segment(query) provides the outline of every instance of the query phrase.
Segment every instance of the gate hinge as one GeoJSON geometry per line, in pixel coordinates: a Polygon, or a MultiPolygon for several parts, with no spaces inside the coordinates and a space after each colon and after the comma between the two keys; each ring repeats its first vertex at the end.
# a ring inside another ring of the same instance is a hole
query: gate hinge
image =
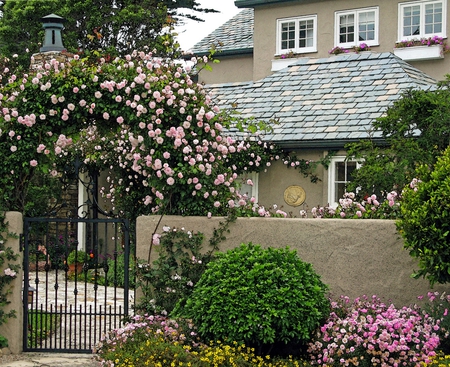
{"type": "Polygon", "coordinates": [[[19,236],[19,252],[22,252],[24,249],[24,236],[25,235],[21,234],[19,236]]]}

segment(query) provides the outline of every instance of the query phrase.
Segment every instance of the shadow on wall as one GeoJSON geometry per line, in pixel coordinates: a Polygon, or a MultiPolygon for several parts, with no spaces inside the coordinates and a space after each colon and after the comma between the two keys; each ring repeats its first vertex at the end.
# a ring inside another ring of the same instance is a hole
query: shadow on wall
{"type": "MultiPolygon", "coordinates": [[[[226,234],[226,240],[219,245],[221,252],[231,249],[247,241],[267,247],[289,247],[296,250],[301,259],[312,264],[315,270],[329,286],[333,296],[345,295],[354,298],[364,295],[376,295],[382,298],[385,302],[392,301],[398,306],[410,305],[417,302],[417,297],[425,294],[431,289],[426,279],[412,279],[411,274],[418,269],[417,262],[409,256],[408,251],[403,249],[403,242],[396,230],[395,222],[390,220],[295,219],[273,218],[238,218],[236,222],[230,225],[230,233],[226,234]]],[[[156,232],[161,234],[163,226],[205,233],[205,249],[214,229],[219,227],[219,223],[223,218],[164,216],[156,232]]],[[[142,216],[137,219],[137,256],[141,259],[147,259],[152,236],[161,216],[142,216]]],[[[442,292],[449,288],[443,285],[435,285],[433,289],[442,292]]],[[[157,252],[152,252],[152,262],[157,252]]]]}

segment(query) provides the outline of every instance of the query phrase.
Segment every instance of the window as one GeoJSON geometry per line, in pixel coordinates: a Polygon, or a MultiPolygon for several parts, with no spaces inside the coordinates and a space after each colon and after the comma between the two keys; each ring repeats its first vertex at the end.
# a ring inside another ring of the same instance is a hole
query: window
{"type": "Polygon", "coordinates": [[[332,158],[331,163],[329,168],[328,193],[328,201],[330,206],[336,207],[346,191],[346,187],[348,183],[352,180],[353,172],[361,166],[358,162],[350,160],[346,160],[346,156],[338,156],[332,158]]]}
{"type": "Polygon", "coordinates": [[[342,47],[352,47],[364,43],[371,46],[378,44],[378,8],[367,8],[363,9],[359,9],[350,11],[336,12],[335,17],[335,45],[342,47]]]}
{"type": "Polygon", "coordinates": [[[238,192],[242,195],[247,195],[248,199],[252,197],[254,197],[256,202],[258,202],[258,188],[259,174],[255,172],[244,174],[243,174],[238,177],[238,182],[242,183],[240,188],[238,192]],[[251,180],[253,184],[254,185],[251,185],[247,184],[247,180],[251,180]]]}
{"type": "Polygon", "coordinates": [[[447,0],[441,0],[437,1],[418,1],[399,4],[399,41],[417,38],[425,38],[437,35],[441,37],[446,37],[446,8],[447,0]]]}
{"type": "Polygon", "coordinates": [[[306,17],[301,17],[285,19],[281,19],[277,21],[277,54],[282,55],[290,52],[297,53],[317,52],[317,16],[308,16],[306,17]]]}

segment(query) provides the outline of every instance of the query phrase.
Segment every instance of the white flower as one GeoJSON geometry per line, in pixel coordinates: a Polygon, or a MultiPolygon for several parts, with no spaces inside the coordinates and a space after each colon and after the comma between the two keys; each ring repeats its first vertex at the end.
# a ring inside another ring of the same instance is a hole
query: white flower
{"type": "Polygon", "coordinates": [[[9,268],[8,268],[4,270],[5,275],[12,277],[15,277],[16,276],[16,272],[14,271],[9,268]]]}

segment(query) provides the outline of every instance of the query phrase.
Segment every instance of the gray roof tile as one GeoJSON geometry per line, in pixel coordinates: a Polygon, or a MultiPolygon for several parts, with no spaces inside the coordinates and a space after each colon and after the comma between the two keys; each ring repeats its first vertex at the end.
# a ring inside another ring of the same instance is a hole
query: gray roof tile
{"type": "MultiPolygon", "coordinates": [[[[348,55],[318,59],[301,58],[296,63],[257,82],[220,84],[206,86],[212,93],[214,99],[221,108],[230,108],[232,103],[237,103],[237,109],[245,116],[252,116],[258,119],[269,120],[277,117],[280,123],[274,127],[274,133],[265,135],[265,139],[278,142],[290,147],[299,147],[318,142],[325,145],[338,139],[343,142],[363,138],[368,138],[371,124],[374,119],[382,116],[390,105],[401,97],[401,92],[409,88],[434,89],[437,81],[390,53],[370,54],[348,55]]],[[[374,137],[382,137],[379,133],[374,137]]]]}
{"type": "Polygon", "coordinates": [[[212,47],[213,47],[220,51],[229,53],[238,52],[244,50],[253,50],[254,9],[244,9],[236,15],[193,46],[193,48],[189,51],[195,54],[207,54],[212,47]]]}

